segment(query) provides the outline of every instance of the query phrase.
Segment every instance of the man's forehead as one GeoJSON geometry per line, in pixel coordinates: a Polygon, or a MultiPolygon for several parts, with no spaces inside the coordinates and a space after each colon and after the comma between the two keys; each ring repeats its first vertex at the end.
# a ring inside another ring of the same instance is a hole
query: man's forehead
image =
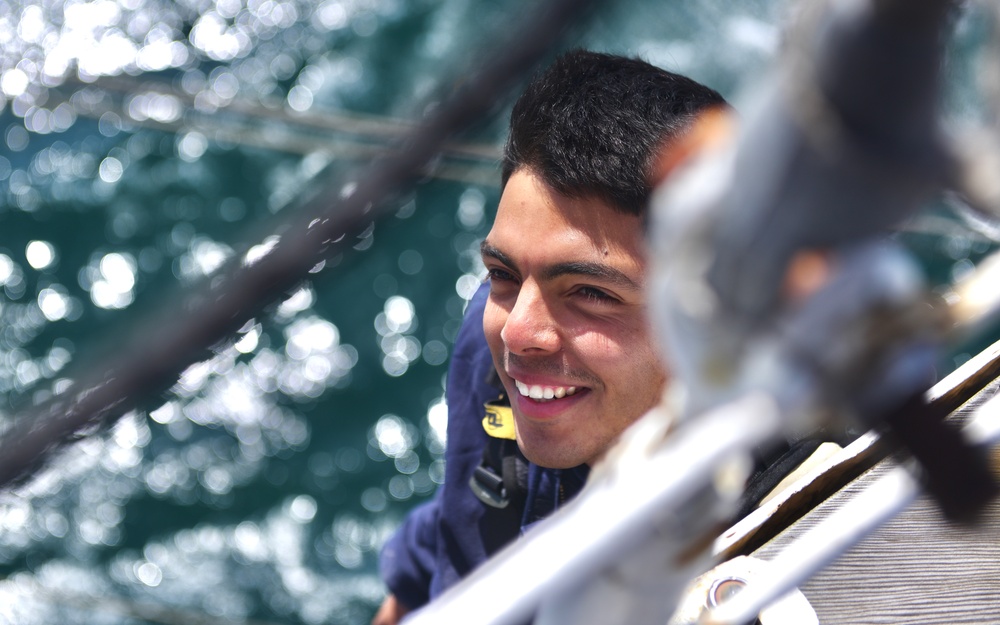
{"type": "Polygon", "coordinates": [[[645,247],[641,218],[637,215],[623,214],[596,197],[569,197],[554,190],[530,170],[519,170],[509,179],[500,202],[493,226],[485,241],[484,254],[511,263],[519,262],[520,258],[541,259],[547,257],[550,262],[571,262],[604,263],[626,269],[644,259],[645,247]]]}
{"type": "Polygon", "coordinates": [[[565,231],[575,231],[590,237],[599,245],[606,240],[612,243],[628,242],[630,248],[634,240],[643,240],[644,220],[642,216],[620,210],[601,197],[593,194],[567,195],[555,190],[529,168],[514,172],[503,191],[494,221],[494,230],[501,228],[513,230],[523,229],[525,236],[561,234],[565,231]],[[528,230],[533,228],[545,228],[545,230],[528,230]]]}

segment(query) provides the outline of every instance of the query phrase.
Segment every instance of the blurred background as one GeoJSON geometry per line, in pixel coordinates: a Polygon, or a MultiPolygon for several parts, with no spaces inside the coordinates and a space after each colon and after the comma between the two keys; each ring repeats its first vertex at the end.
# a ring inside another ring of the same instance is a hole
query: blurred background
{"type": "MultiPolygon", "coordinates": [[[[0,622],[20,625],[62,623],[367,623],[384,594],[376,573],[377,551],[408,509],[431,496],[443,475],[445,368],[465,304],[482,279],[477,246],[488,229],[498,197],[498,156],[510,102],[502,101],[491,117],[453,142],[418,186],[394,199],[393,214],[325,266],[269,316],[253,320],[211,359],[189,367],[168,396],[65,449],[29,482],[0,494],[0,622]]],[[[69,385],[64,371],[118,346],[134,321],[169,304],[169,294],[210,274],[247,241],[265,241],[271,228],[315,192],[336,199],[339,189],[322,186],[332,172],[346,175],[392,143],[438,97],[462,82],[484,43],[509,30],[534,2],[524,0],[45,0],[38,2],[0,1],[0,422],[7,425],[17,414],[69,385]]],[[[683,2],[624,0],[606,4],[561,44],[631,54],[713,86],[736,104],[758,84],[781,47],[783,29],[798,4],[766,0],[683,2]]],[[[922,261],[933,284],[954,280],[995,247],[998,228],[941,200],[904,225],[899,235],[922,261]]],[[[961,11],[946,67],[948,123],[960,127],[986,118],[975,79],[986,29],[974,6],[961,11]]],[[[990,340],[957,347],[940,363],[942,376],[990,340]]]]}

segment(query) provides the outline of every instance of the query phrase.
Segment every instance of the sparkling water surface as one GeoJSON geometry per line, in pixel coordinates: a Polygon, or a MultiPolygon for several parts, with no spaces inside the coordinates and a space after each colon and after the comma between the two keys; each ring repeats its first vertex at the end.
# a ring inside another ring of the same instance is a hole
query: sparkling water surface
{"type": "MultiPolygon", "coordinates": [[[[331,259],[268,315],[254,320],[210,358],[189,367],[167,396],[62,450],[32,481],[0,495],[0,622],[23,625],[61,623],[367,623],[384,592],[376,573],[377,551],[408,509],[429,497],[442,479],[446,409],[442,399],[446,364],[465,303],[483,278],[477,250],[497,203],[497,160],[508,102],[499,102],[494,116],[451,144],[427,178],[394,200],[394,215],[364,234],[349,253],[331,259]]],[[[333,175],[343,177],[392,143],[435,98],[461,80],[484,40],[510,30],[532,2],[467,0],[125,0],[0,2],[0,422],[8,426],[18,413],[67,387],[66,370],[134,342],[134,321],[171,304],[171,293],[210,274],[240,249],[266,254],[277,221],[317,192],[334,197],[348,188],[323,186],[333,175]]],[[[707,83],[738,103],[778,52],[788,12],[781,2],[634,2],[609,3],[564,44],[634,54],[707,83]]],[[[939,206],[904,234],[939,282],[963,272],[994,245],[981,231],[972,231],[939,206]]],[[[972,58],[984,34],[975,19],[962,19],[958,52],[949,65],[949,106],[959,121],[979,116],[972,58]]]]}

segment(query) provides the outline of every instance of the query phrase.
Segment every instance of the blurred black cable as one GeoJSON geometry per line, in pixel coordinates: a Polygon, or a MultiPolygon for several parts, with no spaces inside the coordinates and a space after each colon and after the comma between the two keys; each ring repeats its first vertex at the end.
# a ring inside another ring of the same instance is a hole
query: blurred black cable
{"type": "Polygon", "coordinates": [[[452,95],[434,107],[406,138],[398,150],[374,162],[359,174],[351,192],[336,200],[329,189],[299,211],[295,221],[282,226],[277,244],[259,259],[251,263],[245,255],[233,258],[220,272],[174,300],[156,316],[138,324],[128,340],[118,340],[119,352],[98,363],[81,362],[69,376],[74,385],[40,406],[24,411],[0,440],[0,487],[8,487],[29,476],[54,450],[75,437],[112,422],[147,399],[166,392],[188,366],[211,355],[210,349],[233,336],[244,324],[287,295],[323,260],[350,249],[375,220],[386,215],[391,208],[383,202],[419,177],[449,139],[493,110],[513,86],[554,48],[572,24],[588,15],[595,0],[549,0],[510,24],[511,37],[484,51],[482,65],[458,86],[452,95]]]}

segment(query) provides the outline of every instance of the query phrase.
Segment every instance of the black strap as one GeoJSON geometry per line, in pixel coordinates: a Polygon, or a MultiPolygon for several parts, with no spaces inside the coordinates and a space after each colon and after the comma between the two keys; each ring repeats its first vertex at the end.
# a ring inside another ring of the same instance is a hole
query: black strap
{"type": "Polygon", "coordinates": [[[769,493],[789,474],[817,450],[822,441],[818,439],[808,438],[786,445],[781,445],[768,451],[758,450],[755,456],[757,467],[749,479],[743,495],[740,500],[738,510],[734,517],[734,521],[741,519],[755,509],[764,498],[769,493]]]}
{"type": "Polygon", "coordinates": [[[482,462],[475,470],[469,484],[473,491],[486,505],[479,523],[480,534],[487,556],[492,555],[519,536],[527,489],[527,463],[514,440],[490,438],[484,449],[482,462]]]}

